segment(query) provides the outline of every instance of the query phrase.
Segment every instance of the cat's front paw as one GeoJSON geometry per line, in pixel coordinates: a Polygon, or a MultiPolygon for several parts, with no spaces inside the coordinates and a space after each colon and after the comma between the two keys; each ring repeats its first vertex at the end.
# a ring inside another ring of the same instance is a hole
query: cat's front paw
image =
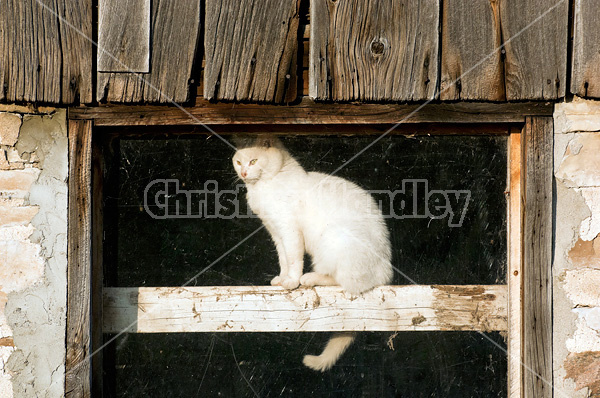
{"type": "Polygon", "coordinates": [[[273,278],[270,283],[271,283],[272,286],[281,286],[282,284],[283,278],[281,276],[277,276],[273,278]]]}
{"type": "Polygon", "coordinates": [[[299,279],[291,278],[292,277],[287,277],[282,279],[281,284],[282,287],[289,290],[295,289],[299,286],[300,282],[299,279]]]}
{"type": "Polygon", "coordinates": [[[312,287],[318,285],[319,285],[319,275],[313,272],[309,272],[302,275],[300,279],[300,284],[304,286],[307,286],[312,287]]]}

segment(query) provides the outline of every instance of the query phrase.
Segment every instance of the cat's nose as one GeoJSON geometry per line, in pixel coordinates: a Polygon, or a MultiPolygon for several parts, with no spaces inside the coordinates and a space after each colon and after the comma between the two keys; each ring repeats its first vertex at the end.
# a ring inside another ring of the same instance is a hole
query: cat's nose
{"type": "Polygon", "coordinates": [[[247,175],[247,171],[243,170],[241,173],[241,175],[244,179],[247,175]]]}

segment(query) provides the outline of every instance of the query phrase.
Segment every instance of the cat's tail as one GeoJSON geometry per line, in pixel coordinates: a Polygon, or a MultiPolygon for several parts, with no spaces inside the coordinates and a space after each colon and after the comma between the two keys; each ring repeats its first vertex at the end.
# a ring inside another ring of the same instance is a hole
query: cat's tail
{"type": "Polygon", "coordinates": [[[314,370],[323,372],[331,368],[351,344],[357,335],[353,332],[342,332],[334,334],[327,344],[325,348],[321,354],[317,356],[313,355],[305,355],[303,361],[304,365],[314,370]]]}

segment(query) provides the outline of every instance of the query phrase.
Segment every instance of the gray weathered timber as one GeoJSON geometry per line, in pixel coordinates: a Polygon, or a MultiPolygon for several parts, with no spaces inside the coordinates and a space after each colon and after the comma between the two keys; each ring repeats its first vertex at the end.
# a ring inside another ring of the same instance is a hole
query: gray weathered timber
{"type": "Polygon", "coordinates": [[[506,95],[508,100],[515,100],[556,99],[565,96],[568,31],[568,0],[504,0],[499,2],[503,38],[506,53],[505,64],[506,95]]]}
{"type": "Polygon", "coordinates": [[[311,37],[309,71],[309,96],[317,100],[412,101],[433,98],[436,92],[438,79],[439,19],[439,0],[368,0],[346,0],[342,1],[316,0],[311,3],[311,37]]]}
{"type": "Polygon", "coordinates": [[[552,115],[553,103],[449,103],[420,105],[416,104],[352,104],[340,103],[336,104],[317,102],[304,97],[299,104],[291,106],[260,104],[213,103],[199,99],[194,107],[188,107],[183,110],[174,107],[109,105],[97,107],[70,108],[69,117],[75,119],[93,119],[96,125],[135,125],[204,124],[336,124],[362,123],[366,124],[425,123],[429,122],[438,123],[523,123],[526,115],[552,115]]]}
{"type": "Polygon", "coordinates": [[[91,269],[91,191],[91,155],[92,121],[70,121],[68,126],[69,146],[69,201],[67,295],[65,383],[65,396],[69,398],[90,397],[91,392],[90,365],[91,367],[90,349],[91,269]]]}
{"type": "Polygon", "coordinates": [[[98,349],[105,343],[101,325],[103,316],[101,299],[104,281],[103,274],[103,268],[104,264],[103,255],[104,227],[104,175],[106,171],[104,160],[106,155],[103,153],[101,140],[95,139],[92,143],[91,176],[92,185],[91,190],[92,203],[91,218],[91,262],[90,266],[91,288],[91,350],[95,353],[91,359],[92,397],[103,397],[103,379],[104,375],[103,366],[103,351],[98,349]]]}
{"type": "Polygon", "coordinates": [[[189,83],[200,31],[200,0],[153,0],[152,5],[151,34],[151,50],[150,73],[146,74],[124,73],[98,73],[97,86],[97,101],[122,102],[186,102],[189,95],[189,83]]]}
{"type": "Polygon", "coordinates": [[[92,0],[64,0],[56,1],[40,0],[6,0],[0,2],[0,101],[22,101],[61,104],[70,104],[78,102],[88,103],[92,102],[92,45],[89,39],[92,35],[92,0]]]}
{"type": "Polygon", "coordinates": [[[598,22],[600,19],[600,8],[597,0],[575,0],[574,17],[574,35],[573,40],[571,92],[580,96],[598,98],[600,98],[600,26],[598,22]]]}
{"type": "Polygon", "coordinates": [[[411,285],[407,286],[379,286],[356,297],[352,297],[338,286],[319,286],[312,288],[303,287],[292,291],[273,286],[159,287],[105,288],[103,292],[104,313],[103,326],[104,333],[118,333],[122,331],[137,333],[228,332],[262,332],[353,331],[395,331],[462,330],[507,331],[507,285],[411,285]]]}
{"type": "Polygon", "coordinates": [[[553,181],[553,119],[549,117],[528,117],[522,136],[525,165],[524,171],[525,179],[525,199],[523,235],[523,362],[525,369],[523,376],[523,397],[551,398],[553,394],[552,384],[552,274],[551,276],[553,217],[552,213],[553,181]]]}
{"type": "Polygon", "coordinates": [[[502,41],[498,2],[487,0],[444,0],[443,8],[442,35],[442,48],[440,98],[444,100],[485,100],[500,101],[505,100],[504,73],[500,48],[502,41]]]}
{"type": "Polygon", "coordinates": [[[150,0],[98,0],[98,46],[97,67],[99,72],[140,72],[145,73],[149,72],[150,56],[150,0]]]}
{"type": "Polygon", "coordinates": [[[204,92],[204,98],[209,99],[236,100],[249,100],[263,102],[290,102],[296,99],[297,93],[296,59],[297,55],[298,15],[299,0],[206,0],[204,92]]]}

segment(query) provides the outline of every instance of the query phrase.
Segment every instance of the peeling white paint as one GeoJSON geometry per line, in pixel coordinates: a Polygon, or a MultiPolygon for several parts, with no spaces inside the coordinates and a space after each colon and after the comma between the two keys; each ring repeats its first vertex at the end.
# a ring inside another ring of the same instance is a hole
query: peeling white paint
{"type": "Polygon", "coordinates": [[[1,370],[4,369],[6,363],[13,352],[15,347],[0,347],[0,391],[3,398],[13,398],[12,379],[11,375],[3,372],[1,370]]]}
{"type": "Polygon", "coordinates": [[[567,186],[574,187],[600,187],[600,133],[580,133],[570,140],[556,173],[556,178],[564,181],[567,186]]]}
{"type": "Polygon", "coordinates": [[[575,96],[572,102],[555,104],[554,119],[555,133],[562,133],[577,132],[581,131],[586,132],[600,131],[600,101],[585,100],[575,96]]]}
{"type": "Polygon", "coordinates": [[[579,318],[577,321],[577,328],[572,338],[568,339],[566,342],[567,349],[573,353],[580,353],[590,351],[600,351],[600,332],[589,327],[583,318],[579,318]]]}
{"type": "Polygon", "coordinates": [[[591,212],[590,216],[582,221],[579,233],[582,240],[590,241],[600,234],[600,187],[597,188],[581,188],[576,190],[581,193],[581,194],[586,204],[591,212]]]}
{"type": "Polygon", "coordinates": [[[600,259],[596,244],[589,244],[600,232],[600,132],[600,101],[592,101],[575,98],[572,102],[556,104],[554,115],[554,166],[556,181],[555,253],[553,267],[553,382],[555,389],[570,397],[587,396],[585,389],[575,390],[578,386],[572,379],[566,378],[565,364],[570,353],[585,353],[589,351],[600,351],[600,270],[596,265],[600,259]]]}
{"type": "Polygon", "coordinates": [[[578,317],[583,319],[588,327],[597,331],[600,332],[600,307],[594,307],[590,308],[586,307],[580,307],[572,310],[578,315],[578,317]]]}
{"type": "Polygon", "coordinates": [[[600,270],[596,269],[587,269],[570,270],[565,273],[563,288],[566,292],[568,297],[572,302],[574,307],[581,306],[596,307],[600,307],[600,270]]]}

